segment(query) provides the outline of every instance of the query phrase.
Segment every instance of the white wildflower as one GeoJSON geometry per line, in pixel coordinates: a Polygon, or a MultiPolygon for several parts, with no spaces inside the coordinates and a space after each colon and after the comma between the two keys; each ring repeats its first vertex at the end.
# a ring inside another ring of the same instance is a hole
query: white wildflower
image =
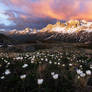
{"type": "Polygon", "coordinates": [[[4,79],[6,77],[2,76],[1,79],[4,79]]]}
{"type": "Polygon", "coordinates": [[[78,79],[80,79],[80,76],[78,76],[78,79]]]}
{"type": "Polygon", "coordinates": [[[82,65],[80,65],[80,68],[82,68],[82,65]]]}
{"type": "Polygon", "coordinates": [[[72,66],[71,62],[69,65],[70,66],[72,66]]]}
{"type": "Polygon", "coordinates": [[[21,67],[24,68],[28,67],[28,64],[25,64],[21,67]]]}
{"type": "Polygon", "coordinates": [[[53,79],[58,79],[59,74],[58,76],[58,74],[54,74],[53,77],[53,79]]]}
{"type": "Polygon", "coordinates": [[[86,73],[87,75],[91,75],[91,71],[90,70],[86,70],[86,73]]]}
{"type": "Polygon", "coordinates": [[[45,61],[47,62],[48,60],[46,57],[45,61]]]}
{"type": "Polygon", "coordinates": [[[58,62],[58,65],[60,65],[60,62],[58,62]]]}
{"type": "Polygon", "coordinates": [[[8,62],[7,65],[10,65],[10,62],[8,62]]]}
{"type": "Polygon", "coordinates": [[[65,65],[66,64],[62,64],[63,68],[65,65]]]}
{"type": "Polygon", "coordinates": [[[49,64],[52,64],[51,60],[50,62],[49,60],[49,64]]]}
{"type": "Polygon", "coordinates": [[[85,73],[81,73],[80,75],[81,77],[85,77],[87,75],[85,73]]]}
{"type": "Polygon", "coordinates": [[[60,61],[60,58],[57,60],[60,61]]]}
{"type": "Polygon", "coordinates": [[[55,73],[56,72],[51,72],[52,77],[55,73]]]}
{"type": "Polygon", "coordinates": [[[80,74],[84,72],[79,69],[77,69],[77,74],[80,74]]]}
{"type": "Polygon", "coordinates": [[[85,61],[82,61],[83,64],[85,61]]]}
{"type": "Polygon", "coordinates": [[[92,65],[90,65],[90,69],[92,69],[92,65]]]}
{"type": "Polygon", "coordinates": [[[7,75],[11,73],[9,69],[8,68],[5,72],[5,75],[7,75]]]}
{"type": "Polygon", "coordinates": [[[41,58],[41,62],[42,61],[45,59],[41,58]]]}
{"type": "Polygon", "coordinates": [[[25,79],[26,77],[25,73],[24,75],[21,75],[20,77],[21,79],[25,79]]]}
{"type": "Polygon", "coordinates": [[[44,80],[42,79],[38,79],[37,82],[38,85],[41,85],[42,84],[44,80]]]}
{"type": "Polygon", "coordinates": [[[5,60],[3,61],[6,63],[9,61],[5,60]]]}

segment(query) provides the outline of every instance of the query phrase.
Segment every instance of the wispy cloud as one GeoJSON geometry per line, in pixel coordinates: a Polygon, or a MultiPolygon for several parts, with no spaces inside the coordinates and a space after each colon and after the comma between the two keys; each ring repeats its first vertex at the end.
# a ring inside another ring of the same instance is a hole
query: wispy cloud
{"type": "MultiPolygon", "coordinates": [[[[6,13],[3,13],[4,14],[8,16],[6,20],[6,18],[4,18],[3,17],[2,24],[3,24],[7,23],[3,21],[4,20],[10,21],[13,25],[11,26],[15,26],[14,23],[15,25],[16,23],[16,27],[20,25],[22,26],[27,25],[25,26],[30,25],[27,23],[38,23],[39,19],[45,19],[43,20],[52,19],[50,20],[55,19],[61,20],[62,19],[66,20],[73,19],[85,19],[89,21],[90,20],[91,22],[92,18],[92,0],[0,0],[0,4],[2,5],[2,8],[0,8],[0,11],[4,11],[6,13]]],[[[1,14],[2,15],[2,12],[1,14]]],[[[45,21],[44,22],[45,24],[45,21]]]]}

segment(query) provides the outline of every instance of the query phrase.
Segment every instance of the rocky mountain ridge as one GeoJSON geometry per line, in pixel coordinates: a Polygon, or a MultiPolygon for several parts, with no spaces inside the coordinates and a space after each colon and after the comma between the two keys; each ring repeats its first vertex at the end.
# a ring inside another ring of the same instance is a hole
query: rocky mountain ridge
{"type": "Polygon", "coordinates": [[[38,41],[47,42],[53,42],[57,41],[62,42],[79,42],[88,43],[92,43],[92,22],[88,22],[84,20],[70,20],[64,23],[59,22],[61,21],[57,21],[57,23],[53,25],[54,24],[49,24],[44,28],[40,30],[33,29],[29,28],[25,28],[24,30],[19,30],[21,31],[14,30],[9,32],[9,36],[15,40],[17,40],[15,41],[19,43],[24,42],[24,43],[29,42],[40,42],[38,41]]]}
{"type": "Polygon", "coordinates": [[[45,27],[42,29],[38,30],[29,28],[25,28],[24,30],[19,30],[19,31],[15,29],[16,30],[12,30],[8,33],[11,34],[22,34],[20,35],[24,34],[22,35],[29,34],[34,34],[38,32],[50,32],[48,33],[53,32],[62,33],[66,34],[67,33],[72,34],[73,33],[77,33],[84,30],[84,31],[88,32],[92,32],[92,22],[88,22],[84,20],[70,20],[64,23],[59,22],[61,21],[57,21],[56,24],[49,24],[45,27]]]}

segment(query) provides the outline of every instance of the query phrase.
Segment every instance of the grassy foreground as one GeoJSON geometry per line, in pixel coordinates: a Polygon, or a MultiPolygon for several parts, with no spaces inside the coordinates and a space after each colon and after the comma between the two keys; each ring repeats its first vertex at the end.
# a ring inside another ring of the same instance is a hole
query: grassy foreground
{"type": "Polygon", "coordinates": [[[13,53],[0,53],[0,92],[91,92],[92,90],[92,57],[86,54],[83,49],[65,48],[53,48],[55,49],[40,50],[35,52],[29,53],[15,53],[13,56],[13,53]]]}

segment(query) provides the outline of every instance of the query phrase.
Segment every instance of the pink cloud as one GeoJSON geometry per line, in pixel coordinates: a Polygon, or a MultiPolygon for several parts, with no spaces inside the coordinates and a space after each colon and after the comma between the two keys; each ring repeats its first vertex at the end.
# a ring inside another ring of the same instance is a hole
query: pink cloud
{"type": "Polygon", "coordinates": [[[81,19],[92,20],[92,0],[34,0],[36,1],[30,0],[9,0],[9,3],[7,3],[13,6],[11,7],[15,7],[20,9],[26,13],[28,13],[25,15],[19,15],[21,18],[26,19],[29,17],[37,18],[35,17],[45,18],[47,17],[55,19],[81,19]],[[28,14],[28,16],[26,15],[28,14]]]}

